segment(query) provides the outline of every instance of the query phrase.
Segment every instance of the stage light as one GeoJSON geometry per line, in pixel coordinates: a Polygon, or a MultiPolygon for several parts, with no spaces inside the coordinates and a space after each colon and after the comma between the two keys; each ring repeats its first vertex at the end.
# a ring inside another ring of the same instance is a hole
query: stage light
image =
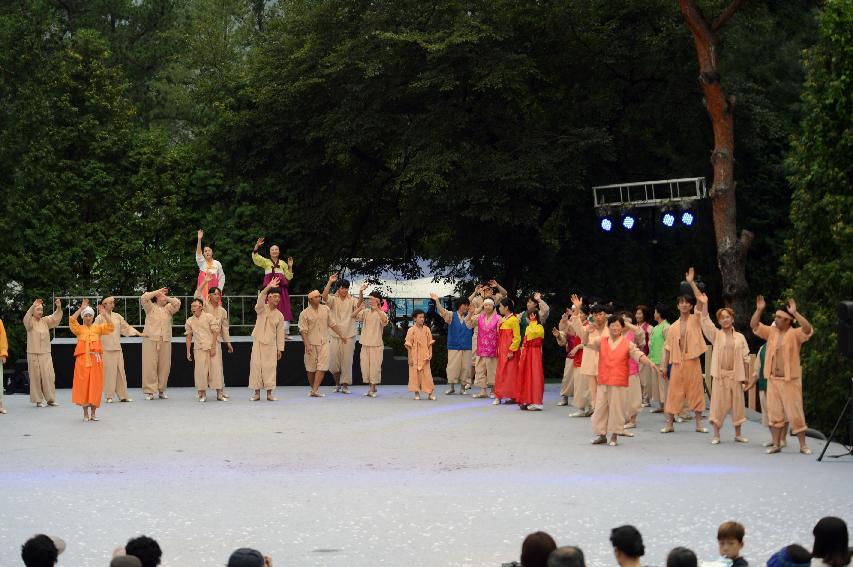
{"type": "Polygon", "coordinates": [[[623,216],[622,222],[622,226],[627,230],[632,230],[636,222],[635,218],[632,215],[628,214],[623,216]]]}
{"type": "Polygon", "coordinates": [[[694,216],[691,212],[687,211],[684,211],[681,216],[681,222],[686,226],[692,226],[694,220],[694,216]]]}
{"type": "Polygon", "coordinates": [[[603,217],[600,221],[600,228],[606,232],[610,232],[612,229],[613,225],[612,220],[608,217],[603,217]]]}
{"type": "Polygon", "coordinates": [[[662,217],[662,224],[667,227],[670,228],[674,226],[676,220],[675,215],[671,212],[666,212],[662,217]]]}

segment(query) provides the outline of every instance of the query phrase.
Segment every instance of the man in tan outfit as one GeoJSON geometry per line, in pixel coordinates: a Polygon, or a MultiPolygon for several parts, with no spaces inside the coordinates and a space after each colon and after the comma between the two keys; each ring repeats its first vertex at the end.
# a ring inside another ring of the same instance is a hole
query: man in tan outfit
{"type": "MultiPolygon", "coordinates": [[[[128,324],[122,315],[114,313],[115,299],[112,295],[102,299],[101,303],[104,307],[106,314],[114,329],[112,333],[101,336],[104,379],[104,393],[106,397],[106,403],[112,403],[116,397],[122,402],[132,402],[127,389],[127,381],[122,347],[120,341],[120,336],[143,336],[140,332],[128,324]]],[[[94,321],[95,325],[107,323],[109,321],[100,313],[94,321]]]]}
{"type": "MultiPolygon", "coordinates": [[[[357,307],[356,300],[349,294],[350,284],[348,280],[339,278],[338,274],[333,274],[329,278],[321,294],[322,300],[329,308],[338,329],[342,331],[347,340],[343,341],[334,333],[329,332],[329,369],[335,382],[335,392],[350,394],[349,388],[352,383],[352,372],[355,344],[356,329],[355,320],[353,315],[357,307]],[[331,286],[337,282],[337,287],[335,293],[330,295],[331,286]]],[[[361,294],[366,287],[366,283],[362,288],[361,294]]]]}
{"type": "Polygon", "coordinates": [[[313,290],[308,295],[308,306],[300,313],[298,325],[302,337],[305,350],[304,360],[310,388],[309,397],[325,397],[318,391],[328,367],[329,361],[328,347],[329,341],[329,330],[334,331],[345,345],[349,340],[339,328],[333,318],[329,307],[321,304],[321,293],[317,290],[313,290]]]}
{"type": "Polygon", "coordinates": [[[381,383],[381,369],[384,352],[383,329],[389,322],[388,315],[381,309],[382,297],[378,291],[374,291],[369,294],[366,308],[362,296],[364,289],[362,287],[357,310],[352,316],[362,324],[360,339],[361,348],[360,357],[360,364],[363,383],[369,384],[369,389],[365,396],[370,397],[376,397],[378,384],[381,383]]]}
{"type": "Polygon", "coordinates": [[[160,399],[168,399],[166,391],[171,364],[172,336],[172,317],[180,308],[181,302],[177,298],[169,297],[166,287],[155,291],[143,293],[139,300],[146,314],[146,318],[143,330],[142,355],[142,386],[147,400],[152,400],[156,392],[160,399]]]}
{"type": "Polygon", "coordinates": [[[197,287],[194,297],[203,301],[203,309],[205,313],[210,313],[219,324],[219,343],[225,343],[215,350],[215,356],[212,362],[210,377],[210,386],[218,391],[217,400],[222,401],[228,401],[228,396],[225,390],[223,356],[223,347],[227,349],[228,353],[233,353],[234,349],[230,339],[229,320],[228,311],[224,308],[222,290],[218,287],[208,287],[208,295],[206,299],[201,296],[206,283],[210,282],[212,276],[207,274],[204,281],[197,287]]]}
{"type": "Polygon", "coordinates": [[[255,391],[250,401],[260,401],[260,389],[266,389],[268,401],[278,401],[273,395],[273,390],[276,386],[276,380],[277,362],[281,359],[285,344],[285,319],[278,308],[281,298],[281,293],[278,287],[281,280],[274,277],[259,294],[255,309],[257,316],[256,324],[252,332],[253,342],[250,360],[249,388],[255,391]]]}
{"type": "Polygon", "coordinates": [[[192,316],[187,319],[185,326],[187,357],[188,361],[193,362],[192,342],[195,342],[193,350],[195,355],[194,376],[195,386],[198,392],[197,398],[199,402],[206,402],[206,391],[210,387],[216,390],[218,401],[225,401],[222,396],[221,383],[213,384],[212,376],[213,364],[218,348],[219,323],[210,313],[203,311],[203,302],[199,299],[194,299],[191,306],[192,316]]]}
{"type": "Polygon", "coordinates": [[[27,357],[30,388],[30,400],[39,407],[54,406],[58,405],[55,399],[55,373],[52,359],[50,329],[58,326],[62,319],[62,307],[60,299],[54,301],[55,309],[52,315],[44,317],[43,299],[36,299],[22,319],[27,332],[27,357]]]}

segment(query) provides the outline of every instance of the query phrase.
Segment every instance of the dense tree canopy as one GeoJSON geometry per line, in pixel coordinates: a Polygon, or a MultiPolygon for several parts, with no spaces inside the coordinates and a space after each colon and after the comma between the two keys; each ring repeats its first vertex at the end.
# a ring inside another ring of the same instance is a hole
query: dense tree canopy
{"type": "MultiPolygon", "coordinates": [[[[697,207],[698,227],[664,232],[652,211],[642,216],[640,230],[604,235],[597,228],[590,187],[605,183],[710,175],[711,130],[702,101],[691,38],[673,0],[493,1],[389,1],[112,0],[0,2],[0,229],[7,237],[0,253],[3,317],[15,321],[31,298],[57,292],[135,292],[163,284],[189,294],[196,270],[192,257],[196,229],[201,226],[227,270],[230,293],[253,293],[259,281],[247,253],[261,234],[297,259],[296,293],[312,289],[334,269],[346,267],[373,274],[389,266],[414,275],[418,258],[430,259],[435,275],[460,278],[461,287],[491,276],[520,293],[539,289],[559,307],[572,291],[609,297],[624,305],[672,300],[685,268],[692,264],[705,276],[714,303],[720,300],[711,221],[705,204],[697,207]]],[[[803,112],[801,51],[817,41],[816,7],[804,0],[748,2],[728,25],[722,48],[725,90],[738,98],[735,115],[739,224],[757,233],[747,268],[753,290],[780,297],[784,286],[778,270],[783,253],[797,247],[788,221],[791,190],[784,161],[803,112]]],[[[806,258],[791,251],[788,264],[798,270],[806,258]]],[[[707,12],[719,11],[723,1],[706,0],[707,12]]],[[[803,174],[795,173],[794,186],[804,192],[803,174]]],[[[849,38],[818,48],[830,53],[849,38]]],[[[806,111],[817,112],[807,95],[806,111]]]]}

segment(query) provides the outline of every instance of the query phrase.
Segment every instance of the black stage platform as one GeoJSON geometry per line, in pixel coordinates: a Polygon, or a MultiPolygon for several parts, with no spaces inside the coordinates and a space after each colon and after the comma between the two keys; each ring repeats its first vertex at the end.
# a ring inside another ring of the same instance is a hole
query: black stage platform
{"type": "MultiPolygon", "coordinates": [[[[224,367],[226,386],[231,387],[248,387],[249,364],[252,341],[252,337],[232,337],[233,353],[224,352],[224,367]]],[[[278,364],[277,386],[307,386],[307,378],[303,362],[304,348],[300,337],[292,337],[286,343],[284,353],[278,364]]],[[[52,352],[56,375],[56,388],[71,388],[72,382],[76,338],[57,338],[52,341],[52,352]]],[[[175,337],[172,343],[172,363],[169,381],[169,387],[194,387],[193,363],[186,360],[186,339],[175,337]]],[[[124,355],[129,388],[141,388],[141,338],[131,337],[121,339],[124,355]]],[[[382,369],[382,383],[390,385],[404,385],[408,383],[408,370],[405,358],[395,358],[391,348],[386,346],[382,369]]],[[[357,341],[353,366],[353,384],[362,384],[359,362],[360,345],[357,341]]],[[[331,374],[327,374],[324,384],[331,384],[331,374]]]]}

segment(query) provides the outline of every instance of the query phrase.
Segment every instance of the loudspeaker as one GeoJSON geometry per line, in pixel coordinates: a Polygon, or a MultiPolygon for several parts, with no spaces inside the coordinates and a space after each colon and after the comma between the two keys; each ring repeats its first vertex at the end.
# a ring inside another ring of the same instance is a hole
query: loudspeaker
{"type": "Polygon", "coordinates": [[[841,355],[853,360],[853,301],[843,301],[838,304],[837,312],[838,316],[838,348],[841,355]]]}

